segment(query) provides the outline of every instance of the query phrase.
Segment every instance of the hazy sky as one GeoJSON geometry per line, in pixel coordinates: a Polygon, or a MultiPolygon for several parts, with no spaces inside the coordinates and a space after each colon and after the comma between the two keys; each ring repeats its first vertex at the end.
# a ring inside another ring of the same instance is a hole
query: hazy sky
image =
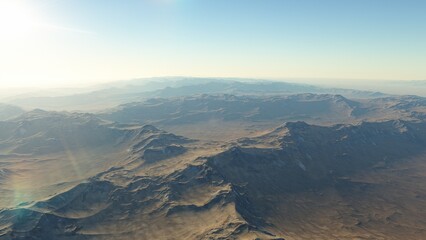
{"type": "Polygon", "coordinates": [[[28,0],[0,0],[0,87],[92,84],[96,82],[139,77],[180,75],[191,76],[214,76],[272,78],[312,77],[320,78],[383,79],[426,79],[426,1],[421,0],[218,0],[28,0]]]}

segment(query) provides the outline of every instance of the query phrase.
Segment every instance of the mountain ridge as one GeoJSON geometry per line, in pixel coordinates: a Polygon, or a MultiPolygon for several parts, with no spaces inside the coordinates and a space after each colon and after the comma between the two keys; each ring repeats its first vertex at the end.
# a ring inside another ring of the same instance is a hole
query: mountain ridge
{"type": "MultiPolygon", "coordinates": [[[[215,143],[206,149],[217,148],[216,152],[198,153],[197,142],[163,132],[149,125],[137,130],[133,143],[127,150],[128,158],[111,168],[102,171],[66,191],[42,201],[21,205],[15,208],[0,211],[1,239],[55,239],[59,238],[82,239],[124,239],[138,236],[148,238],[165,238],[168,231],[174,231],[176,238],[212,239],[258,238],[263,239],[299,239],[293,238],[297,228],[286,228],[276,215],[271,215],[271,209],[282,207],[277,200],[286,195],[291,196],[331,190],[337,192],[357,190],[360,183],[354,178],[360,173],[367,171],[370,167],[379,166],[384,169],[392,168],[393,164],[405,164],[408,158],[423,154],[426,140],[426,124],[422,122],[396,121],[374,122],[364,122],[357,125],[341,124],[330,126],[314,126],[300,121],[286,123],[268,133],[249,139],[242,139],[227,144],[215,143]],[[183,145],[187,151],[150,160],[145,156],[147,148],[183,145]],[[195,218],[203,219],[203,228],[194,222],[195,218]],[[152,134],[159,136],[161,141],[151,138],[152,134]]],[[[338,237],[356,233],[368,234],[363,228],[351,224],[351,230],[339,229],[338,237]]],[[[300,223],[308,229],[307,234],[317,228],[300,223]]],[[[352,210],[342,206],[345,212],[352,210]]],[[[347,219],[349,213],[340,216],[347,219]]],[[[298,218],[299,210],[293,213],[298,218]]],[[[380,236],[375,232],[370,236],[380,236]]],[[[389,235],[387,239],[397,239],[389,235]]],[[[296,204],[288,199],[290,205],[296,204]]]]}

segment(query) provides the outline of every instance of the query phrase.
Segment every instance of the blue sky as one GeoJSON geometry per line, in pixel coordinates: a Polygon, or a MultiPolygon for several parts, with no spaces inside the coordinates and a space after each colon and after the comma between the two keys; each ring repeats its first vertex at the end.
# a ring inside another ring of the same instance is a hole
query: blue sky
{"type": "Polygon", "coordinates": [[[24,0],[12,10],[29,16],[23,21],[14,17],[4,18],[0,28],[6,38],[0,41],[0,49],[7,53],[0,56],[0,81],[6,85],[44,85],[79,84],[139,77],[180,75],[191,76],[214,76],[268,78],[326,78],[349,79],[426,79],[426,1],[414,0],[211,0],[137,0],[129,1],[107,0],[24,0]]]}

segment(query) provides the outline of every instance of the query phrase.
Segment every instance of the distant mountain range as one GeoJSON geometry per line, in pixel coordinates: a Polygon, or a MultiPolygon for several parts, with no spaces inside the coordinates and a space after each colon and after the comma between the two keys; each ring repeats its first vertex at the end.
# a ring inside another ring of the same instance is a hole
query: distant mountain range
{"type": "Polygon", "coordinates": [[[353,98],[370,98],[387,96],[385,94],[377,92],[363,91],[349,89],[329,88],[325,88],[304,84],[256,80],[234,79],[229,80],[225,79],[207,78],[162,78],[151,80],[137,80],[121,83],[99,86],[97,91],[61,96],[39,96],[29,97],[21,96],[9,99],[8,103],[26,108],[40,108],[50,110],[97,110],[126,103],[142,101],[149,98],[167,97],[189,96],[201,94],[222,94],[245,95],[275,95],[303,93],[332,94],[339,94],[353,98]]]}

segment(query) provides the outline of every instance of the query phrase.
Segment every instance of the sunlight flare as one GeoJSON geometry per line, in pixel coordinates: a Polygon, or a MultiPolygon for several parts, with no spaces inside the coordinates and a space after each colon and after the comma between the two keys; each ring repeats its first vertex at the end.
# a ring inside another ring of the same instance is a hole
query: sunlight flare
{"type": "Polygon", "coordinates": [[[26,35],[34,30],[37,23],[38,19],[33,9],[22,1],[10,1],[2,0],[0,3],[0,31],[1,35],[10,38],[14,38],[26,35]]]}

